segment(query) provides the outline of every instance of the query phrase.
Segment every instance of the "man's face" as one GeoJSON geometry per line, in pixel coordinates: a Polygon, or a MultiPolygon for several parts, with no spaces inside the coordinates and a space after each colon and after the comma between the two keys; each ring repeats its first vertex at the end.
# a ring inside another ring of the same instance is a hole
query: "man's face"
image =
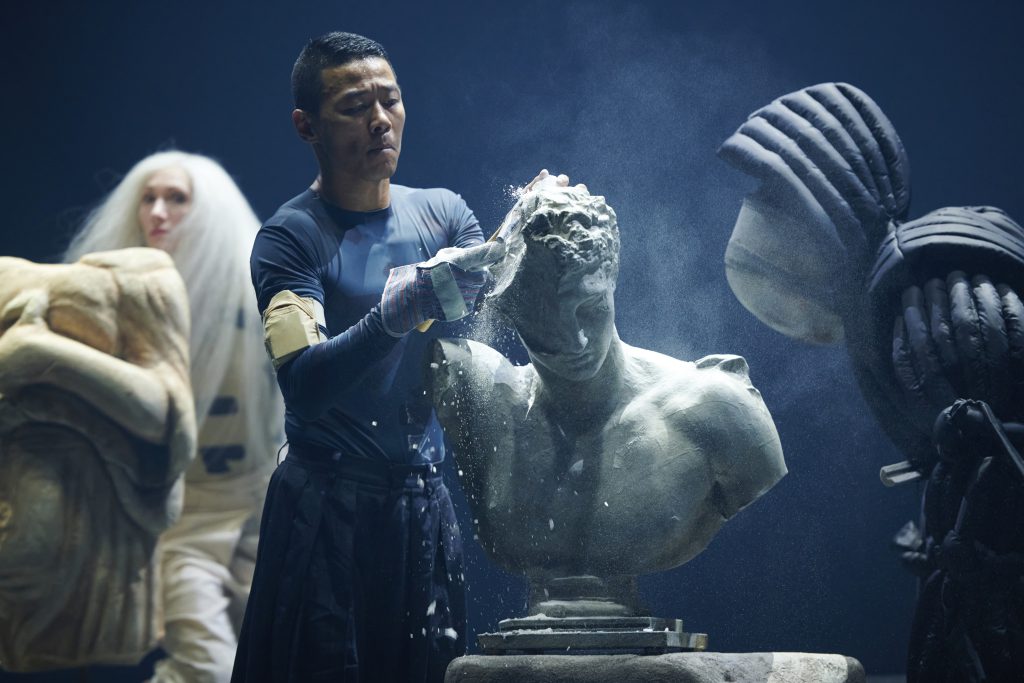
{"type": "Polygon", "coordinates": [[[321,73],[323,96],[319,112],[311,120],[321,152],[332,171],[341,177],[357,181],[377,181],[389,178],[396,172],[405,118],[405,112],[395,75],[387,60],[377,57],[368,57],[325,69],[321,73]]]}
{"type": "Polygon", "coordinates": [[[531,292],[542,296],[531,298],[531,305],[520,307],[514,324],[528,350],[533,363],[542,366],[559,377],[572,381],[582,381],[592,378],[602,367],[615,334],[614,319],[614,288],[607,278],[601,272],[585,275],[569,275],[558,280],[557,292],[531,292]]]}

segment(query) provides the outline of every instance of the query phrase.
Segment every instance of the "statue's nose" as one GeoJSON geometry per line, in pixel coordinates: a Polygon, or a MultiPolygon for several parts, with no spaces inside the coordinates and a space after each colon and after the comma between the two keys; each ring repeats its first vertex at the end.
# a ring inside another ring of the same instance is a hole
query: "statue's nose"
{"type": "Polygon", "coordinates": [[[571,323],[558,326],[557,331],[557,335],[551,340],[550,345],[560,353],[578,353],[583,351],[590,341],[579,324],[574,312],[570,317],[571,323]]]}

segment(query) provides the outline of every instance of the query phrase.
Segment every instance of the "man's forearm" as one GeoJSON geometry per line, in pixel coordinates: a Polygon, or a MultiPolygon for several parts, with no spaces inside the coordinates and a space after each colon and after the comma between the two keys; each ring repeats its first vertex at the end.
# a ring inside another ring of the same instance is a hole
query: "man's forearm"
{"type": "Polygon", "coordinates": [[[347,330],[321,343],[308,347],[292,360],[279,368],[277,375],[282,392],[289,409],[303,419],[312,420],[320,417],[363,372],[390,352],[398,340],[386,332],[381,321],[380,307],[376,306],[362,319],[347,330]]]}

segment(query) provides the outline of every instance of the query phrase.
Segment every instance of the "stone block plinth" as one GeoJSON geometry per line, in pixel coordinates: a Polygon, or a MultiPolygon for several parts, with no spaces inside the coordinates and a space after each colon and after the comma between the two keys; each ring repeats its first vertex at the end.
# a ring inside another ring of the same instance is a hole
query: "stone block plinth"
{"type": "Polygon", "coordinates": [[[652,656],[628,655],[544,655],[465,656],[454,660],[446,672],[445,683],[775,683],[865,683],[865,672],[857,659],[835,654],[786,653],[736,653],[688,652],[652,656]]]}

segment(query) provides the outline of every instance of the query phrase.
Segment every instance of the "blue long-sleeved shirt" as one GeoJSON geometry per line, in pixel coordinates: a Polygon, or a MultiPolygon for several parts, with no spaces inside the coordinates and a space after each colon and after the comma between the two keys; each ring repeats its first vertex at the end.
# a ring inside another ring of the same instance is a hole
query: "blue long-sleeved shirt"
{"type": "Polygon", "coordinates": [[[277,376],[286,402],[286,433],[290,443],[340,451],[353,457],[376,458],[405,463],[440,461],[445,456],[441,432],[423,387],[424,355],[430,341],[444,332],[445,324],[435,324],[427,334],[412,332],[398,340],[385,333],[379,313],[379,300],[391,267],[427,260],[446,246],[467,247],[483,242],[483,234],[474,215],[459,196],[445,189],[417,189],[391,184],[391,206],[375,212],[352,212],[333,206],[308,189],[285,204],[263,225],[255,241],[250,263],[261,315],[273,296],[284,289],[319,301],[324,307],[328,341],[310,347],[280,368],[277,376]]]}

